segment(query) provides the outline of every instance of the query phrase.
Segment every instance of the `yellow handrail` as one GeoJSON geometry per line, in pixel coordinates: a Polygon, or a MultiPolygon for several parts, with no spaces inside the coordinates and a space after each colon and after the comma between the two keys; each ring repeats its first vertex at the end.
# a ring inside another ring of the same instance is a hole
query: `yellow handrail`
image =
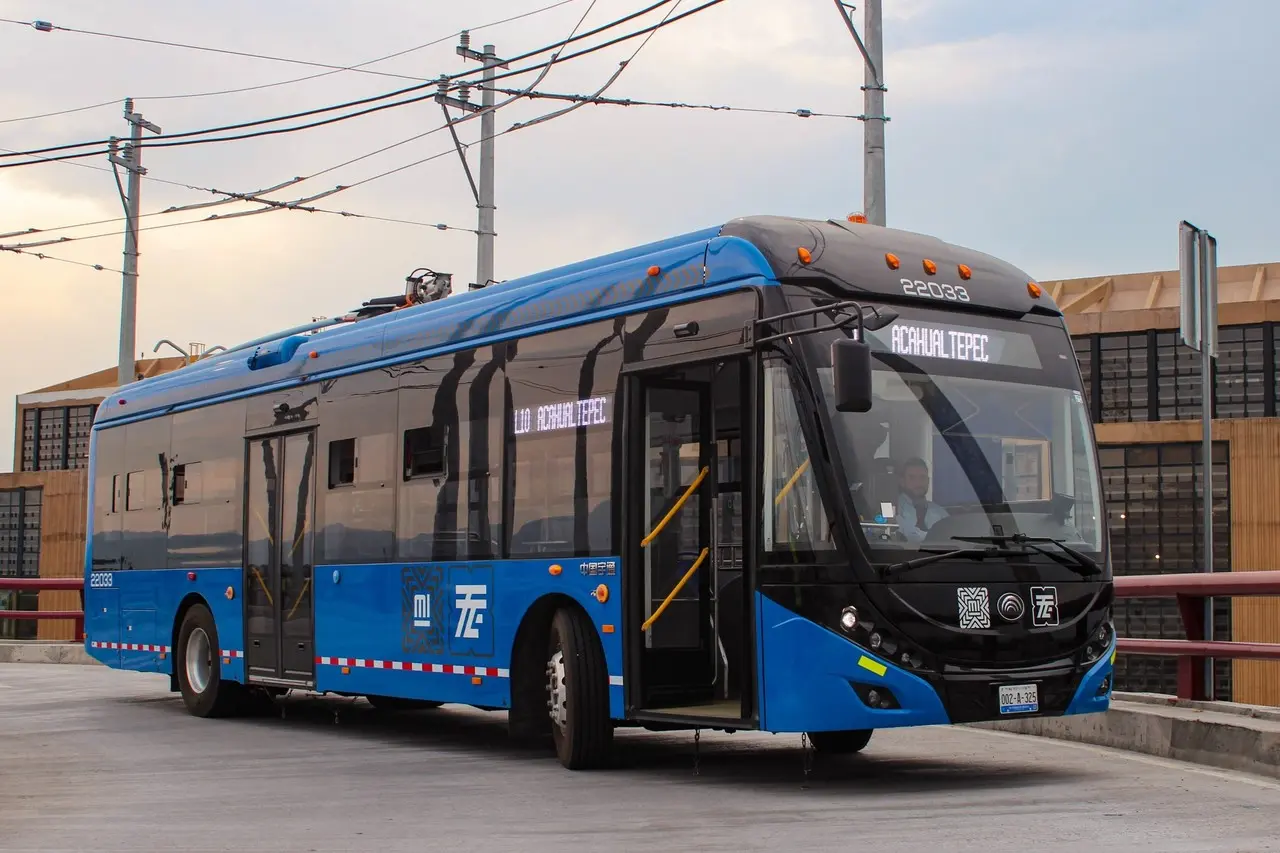
{"type": "Polygon", "coordinates": [[[674,598],[698,570],[709,554],[709,548],[704,548],[698,558],[657,609],[642,625],[642,632],[648,631],[651,626],[662,614],[674,598]]]}
{"type": "Polygon", "coordinates": [[[660,533],[680,509],[709,473],[709,467],[704,467],[690,486],[666,515],[642,541],[642,547],[647,547],[660,533]]]}
{"type": "Polygon", "coordinates": [[[807,458],[797,469],[790,479],[779,492],[775,499],[775,506],[779,505],[796,484],[801,476],[807,471],[810,465],[810,459],[807,458]]]}

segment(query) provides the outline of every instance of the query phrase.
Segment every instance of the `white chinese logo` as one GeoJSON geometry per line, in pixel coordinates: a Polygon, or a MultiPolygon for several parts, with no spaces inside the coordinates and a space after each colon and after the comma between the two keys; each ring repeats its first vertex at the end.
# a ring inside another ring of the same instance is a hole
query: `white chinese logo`
{"type": "Polygon", "coordinates": [[[483,624],[483,611],[487,609],[487,587],[482,584],[460,584],[455,587],[456,599],[455,605],[460,614],[455,633],[455,638],[480,639],[479,626],[483,624]]]}
{"type": "Polygon", "coordinates": [[[430,593],[425,594],[415,594],[413,597],[413,619],[412,623],[415,628],[431,628],[430,609],[430,593]]]}
{"type": "Polygon", "coordinates": [[[959,612],[959,626],[963,629],[981,629],[990,627],[990,612],[989,593],[987,587],[957,587],[957,593],[959,612]]]}
{"type": "Polygon", "coordinates": [[[1059,625],[1059,608],[1056,587],[1046,586],[1044,587],[1031,587],[1031,594],[1033,625],[1041,627],[1059,625]]]}

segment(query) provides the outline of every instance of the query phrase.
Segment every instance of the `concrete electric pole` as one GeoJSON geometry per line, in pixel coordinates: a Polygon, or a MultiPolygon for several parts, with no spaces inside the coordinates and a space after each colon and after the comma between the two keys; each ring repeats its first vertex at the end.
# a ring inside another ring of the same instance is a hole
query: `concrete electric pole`
{"type": "Polygon", "coordinates": [[[141,164],[141,142],[143,128],[160,135],[162,128],[145,120],[142,115],[133,111],[133,100],[129,98],[124,101],[124,117],[131,126],[130,142],[124,146],[123,154],[116,154],[119,139],[111,137],[109,159],[113,167],[122,167],[129,172],[127,192],[120,184],[118,169],[116,176],[126,217],[125,245],[124,249],[119,344],[118,385],[122,387],[134,381],[138,260],[138,227],[141,177],[146,173],[141,164]]]}
{"type": "MultiPolygon", "coordinates": [[[[468,112],[481,113],[481,150],[478,182],[471,183],[478,210],[478,245],[476,287],[481,289],[494,281],[495,267],[494,259],[495,237],[495,130],[496,126],[494,81],[497,68],[508,68],[506,63],[498,59],[494,45],[484,45],[482,53],[473,50],[470,45],[470,33],[463,31],[457,53],[464,58],[480,62],[483,66],[482,77],[481,104],[477,106],[468,102],[465,92],[461,98],[449,98],[443,90],[436,98],[444,107],[453,106],[468,112]]],[[[455,140],[470,178],[465,156],[455,133],[455,140]]]]}
{"type": "Polygon", "coordinates": [[[885,124],[888,120],[884,108],[883,41],[881,0],[864,0],[864,24],[865,40],[859,35],[851,14],[857,8],[840,0],[834,1],[864,60],[864,112],[860,118],[864,124],[864,214],[868,223],[882,226],[886,225],[885,134],[885,124]]]}

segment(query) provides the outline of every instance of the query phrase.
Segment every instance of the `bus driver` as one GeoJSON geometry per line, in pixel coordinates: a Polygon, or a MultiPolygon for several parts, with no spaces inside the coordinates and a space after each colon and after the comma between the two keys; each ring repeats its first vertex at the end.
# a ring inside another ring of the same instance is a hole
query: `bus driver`
{"type": "Polygon", "coordinates": [[[897,503],[898,520],[901,533],[911,542],[921,542],[930,528],[948,515],[946,510],[926,497],[931,483],[928,465],[920,457],[911,457],[903,463],[899,472],[900,494],[897,503]]]}

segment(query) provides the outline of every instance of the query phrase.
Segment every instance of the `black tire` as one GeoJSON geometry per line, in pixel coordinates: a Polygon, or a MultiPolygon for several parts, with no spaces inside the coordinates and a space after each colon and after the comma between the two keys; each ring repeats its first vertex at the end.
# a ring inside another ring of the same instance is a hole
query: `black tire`
{"type": "Polygon", "coordinates": [[[242,684],[221,680],[218,635],[212,614],[204,604],[194,604],[185,614],[179,630],[177,646],[173,661],[182,698],[188,712],[197,717],[223,717],[238,713],[247,703],[247,693],[242,684]],[[201,669],[197,663],[202,657],[207,665],[207,675],[200,676],[201,669]],[[198,680],[203,682],[203,686],[192,683],[193,669],[198,680]]]}
{"type": "Polygon", "coordinates": [[[868,744],[874,730],[826,731],[809,733],[809,738],[815,750],[821,753],[836,755],[844,755],[857,753],[863,750],[868,744]]]}
{"type": "Polygon", "coordinates": [[[607,765],[611,752],[614,726],[610,718],[607,665],[593,626],[579,611],[560,608],[553,618],[548,642],[546,687],[547,705],[552,715],[551,733],[558,759],[564,767],[574,770],[599,768],[607,765]],[[562,697],[562,720],[558,721],[552,699],[557,694],[562,697]]]}
{"type": "Polygon", "coordinates": [[[404,712],[439,708],[444,703],[427,700],[418,700],[395,697],[371,695],[365,697],[376,710],[383,712],[404,712]]]}

